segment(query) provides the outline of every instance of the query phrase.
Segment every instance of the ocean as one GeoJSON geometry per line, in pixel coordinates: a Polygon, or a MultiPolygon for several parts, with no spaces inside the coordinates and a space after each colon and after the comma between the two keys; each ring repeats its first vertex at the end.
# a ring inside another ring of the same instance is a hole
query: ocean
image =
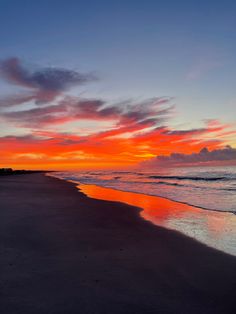
{"type": "Polygon", "coordinates": [[[97,185],[125,191],[140,193],[156,196],[164,197],[175,201],[180,202],[210,210],[226,211],[231,212],[236,212],[236,167],[189,167],[187,168],[181,168],[159,169],[156,171],[97,171],[90,171],[58,172],[53,174],[67,180],[77,181],[79,183],[97,185]]]}
{"type": "MultiPolygon", "coordinates": [[[[172,215],[169,209],[165,219],[159,217],[158,206],[158,201],[155,208],[150,208],[153,198],[150,198],[144,202],[140,200],[140,204],[143,203],[148,204],[141,214],[142,217],[158,225],[181,232],[206,244],[236,256],[236,167],[205,167],[194,167],[159,169],[151,171],[144,170],[130,171],[83,171],[55,172],[50,174],[56,177],[77,183],[81,186],[91,185],[121,191],[119,195],[115,201],[121,199],[132,205],[137,205],[137,199],[137,195],[155,196],[174,201],[173,203],[168,203],[170,207],[175,208],[172,215]],[[192,206],[185,209],[184,214],[182,209],[178,209],[178,215],[176,215],[178,205],[182,203],[192,206]],[[132,192],[136,201],[132,201],[132,197],[125,197],[126,192],[132,192]]],[[[104,189],[100,194],[99,198],[106,200],[111,198],[106,197],[107,194],[104,189]]],[[[86,189],[92,198],[95,194],[94,187],[93,191],[86,189]]]]}

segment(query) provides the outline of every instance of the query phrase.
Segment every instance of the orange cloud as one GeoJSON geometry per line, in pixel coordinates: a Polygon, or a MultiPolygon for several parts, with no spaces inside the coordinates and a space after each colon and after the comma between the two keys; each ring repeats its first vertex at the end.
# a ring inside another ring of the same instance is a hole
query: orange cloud
{"type": "Polygon", "coordinates": [[[145,125],[143,126],[138,125],[122,127],[86,136],[79,136],[72,134],[66,134],[47,131],[37,131],[28,136],[18,137],[4,137],[0,139],[0,152],[6,162],[4,166],[8,165],[13,163],[17,169],[23,164],[35,168],[50,168],[54,169],[95,167],[100,168],[115,166],[120,167],[136,164],[159,154],[168,155],[176,151],[185,154],[197,152],[207,145],[211,149],[216,149],[224,144],[224,142],[215,138],[203,140],[202,136],[207,135],[211,135],[214,131],[219,133],[222,131],[207,127],[203,129],[195,130],[174,131],[166,127],[159,127],[150,130],[149,126],[145,125]],[[130,137],[122,137],[123,134],[128,132],[130,137]],[[142,133],[137,133],[137,131],[142,131],[142,133]],[[117,133],[121,136],[116,137],[117,133]]]}

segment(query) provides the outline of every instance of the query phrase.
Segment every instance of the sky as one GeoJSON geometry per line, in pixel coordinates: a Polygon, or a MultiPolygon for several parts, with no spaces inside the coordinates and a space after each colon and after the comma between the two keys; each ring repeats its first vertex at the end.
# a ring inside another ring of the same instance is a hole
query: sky
{"type": "MultiPolygon", "coordinates": [[[[236,1],[158,1],[134,1],[130,0],[122,1],[60,1],[26,1],[0,0],[0,167],[8,167],[32,169],[87,169],[127,167],[151,160],[157,156],[171,156],[176,153],[184,155],[197,154],[205,147],[212,151],[222,150],[220,161],[235,161],[236,137],[236,94],[235,90],[236,76],[236,1]]],[[[207,157],[218,155],[213,153],[207,157]]]]}

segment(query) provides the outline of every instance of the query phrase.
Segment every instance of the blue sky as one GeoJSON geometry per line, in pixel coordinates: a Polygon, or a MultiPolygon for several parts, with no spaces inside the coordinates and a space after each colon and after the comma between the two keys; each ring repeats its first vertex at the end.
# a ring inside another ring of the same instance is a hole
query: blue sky
{"type": "MultiPolygon", "coordinates": [[[[176,116],[171,123],[176,127],[199,127],[204,119],[216,118],[226,122],[236,122],[236,97],[235,93],[236,73],[236,1],[132,1],[60,1],[22,1],[0,0],[0,36],[1,40],[0,59],[5,59],[13,56],[19,58],[28,66],[56,66],[84,72],[94,72],[100,79],[88,86],[75,88],[71,91],[76,95],[83,95],[87,97],[97,97],[118,101],[129,98],[138,99],[160,96],[173,97],[177,107],[176,116]]],[[[5,94],[11,92],[13,87],[0,80],[0,93],[5,94]]]]}

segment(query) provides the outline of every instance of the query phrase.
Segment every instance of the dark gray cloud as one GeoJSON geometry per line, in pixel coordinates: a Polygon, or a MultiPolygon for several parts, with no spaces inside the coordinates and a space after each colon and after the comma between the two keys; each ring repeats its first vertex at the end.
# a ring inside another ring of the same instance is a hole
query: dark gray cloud
{"type": "Polygon", "coordinates": [[[199,153],[185,154],[177,153],[173,153],[169,156],[158,156],[146,162],[145,163],[146,166],[159,166],[165,164],[181,165],[182,164],[194,164],[208,162],[236,161],[236,148],[233,148],[229,146],[224,147],[226,148],[213,149],[215,150],[210,151],[206,148],[203,148],[199,153]]]}
{"type": "Polygon", "coordinates": [[[36,142],[36,141],[40,141],[44,139],[43,138],[42,136],[36,136],[32,134],[28,134],[26,135],[17,135],[19,136],[13,135],[9,135],[0,137],[0,145],[3,144],[13,142],[18,141],[24,143],[28,143],[28,144],[32,143],[32,144],[36,142]]]}
{"type": "MultiPolygon", "coordinates": [[[[18,86],[27,88],[34,92],[30,95],[38,104],[48,102],[53,100],[59,95],[63,92],[69,89],[70,87],[80,85],[92,81],[96,79],[93,74],[83,74],[76,71],[59,68],[43,68],[35,71],[31,71],[23,66],[18,58],[9,58],[0,62],[0,74],[2,78],[10,83],[18,86]]],[[[10,99],[6,98],[5,103],[11,104],[10,100],[14,99],[12,105],[24,103],[24,98],[20,95],[18,96],[10,97],[10,99]]],[[[0,104],[4,104],[4,98],[0,103],[0,104]]]]}
{"type": "Polygon", "coordinates": [[[165,132],[168,135],[182,135],[180,136],[185,135],[197,135],[205,132],[209,130],[206,128],[199,128],[197,129],[181,130],[169,130],[165,132]]]}

